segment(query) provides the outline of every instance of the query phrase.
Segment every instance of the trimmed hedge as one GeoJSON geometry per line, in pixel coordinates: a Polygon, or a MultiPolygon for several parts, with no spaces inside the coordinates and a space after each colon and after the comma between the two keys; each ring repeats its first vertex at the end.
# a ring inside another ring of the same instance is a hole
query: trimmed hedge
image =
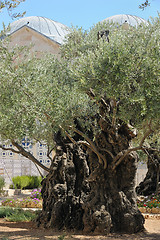
{"type": "Polygon", "coordinates": [[[41,185],[42,178],[37,176],[29,176],[31,175],[27,176],[23,175],[24,176],[17,176],[12,178],[12,179],[14,186],[15,189],[30,189],[39,188],[41,185]]]}

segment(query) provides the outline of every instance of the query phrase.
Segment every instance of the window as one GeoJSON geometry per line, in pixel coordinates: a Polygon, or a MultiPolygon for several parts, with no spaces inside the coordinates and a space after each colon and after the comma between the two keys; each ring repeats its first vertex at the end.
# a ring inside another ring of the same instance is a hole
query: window
{"type": "Polygon", "coordinates": [[[31,143],[31,141],[27,138],[23,138],[22,140],[22,144],[24,147],[28,147],[31,143]]]}
{"type": "Polygon", "coordinates": [[[4,156],[6,156],[6,153],[4,152],[1,154],[4,156]]]}

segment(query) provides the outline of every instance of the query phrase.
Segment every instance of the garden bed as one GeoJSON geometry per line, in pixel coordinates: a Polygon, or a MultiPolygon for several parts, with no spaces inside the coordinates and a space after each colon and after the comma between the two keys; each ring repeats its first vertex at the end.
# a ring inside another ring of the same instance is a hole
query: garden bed
{"type": "Polygon", "coordinates": [[[137,202],[138,207],[141,212],[143,213],[156,214],[160,214],[160,195],[156,195],[152,194],[151,196],[139,196],[137,202]]]}
{"type": "Polygon", "coordinates": [[[42,208],[42,203],[41,190],[39,189],[34,189],[28,197],[13,199],[15,198],[8,198],[4,200],[1,201],[1,205],[3,206],[19,208],[42,208]]]}
{"type": "Polygon", "coordinates": [[[26,199],[8,199],[4,201],[2,201],[2,206],[14,207],[21,208],[42,208],[42,200],[36,199],[24,198],[26,199]]]}
{"type": "Polygon", "coordinates": [[[160,214],[160,208],[156,208],[152,207],[154,208],[139,207],[140,212],[143,213],[156,214],[160,214]]]}

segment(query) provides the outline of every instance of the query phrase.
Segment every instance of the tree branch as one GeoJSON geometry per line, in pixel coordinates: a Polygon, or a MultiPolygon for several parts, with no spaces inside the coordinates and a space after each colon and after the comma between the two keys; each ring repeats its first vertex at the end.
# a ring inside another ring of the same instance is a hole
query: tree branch
{"type": "Polygon", "coordinates": [[[11,148],[7,148],[2,146],[1,144],[0,147],[0,148],[6,151],[12,151],[14,153],[20,154],[20,152],[15,150],[16,149],[11,148]]]}
{"type": "Polygon", "coordinates": [[[14,146],[18,149],[20,154],[32,161],[32,162],[36,164],[43,169],[48,172],[51,170],[45,166],[38,161],[31,153],[27,151],[16,142],[13,140],[11,141],[14,146]]]}
{"type": "Polygon", "coordinates": [[[73,144],[77,145],[77,143],[69,134],[60,124],[59,127],[63,130],[66,135],[70,140],[73,144]]]}
{"type": "Polygon", "coordinates": [[[148,0],[145,1],[145,2],[140,5],[139,4],[139,8],[143,10],[148,6],[150,6],[150,4],[148,0]]]}
{"type": "Polygon", "coordinates": [[[53,160],[50,156],[50,155],[54,148],[50,148],[52,149],[50,150],[48,145],[47,144],[43,144],[41,141],[36,138],[33,138],[42,145],[47,145],[47,156],[52,162],[53,160]]]}
{"type": "Polygon", "coordinates": [[[50,155],[54,148],[53,149],[52,147],[50,151],[49,147],[48,145],[47,153],[47,157],[52,161],[54,160],[50,157],[50,155]]]}
{"type": "Polygon", "coordinates": [[[117,155],[114,159],[112,165],[112,170],[114,171],[116,167],[120,164],[129,153],[135,151],[139,150],[143,148],[143,144],[145,140],[153,131],[150,126],[150,124],[147,126],[149,126],[149,130],[145,133],[139,145],[140,146],[138,146],[134,148],[129,149],[122,151],[119,153],[117,155]]]}
{"type": "Polygon", "coordinates": [[[75,128],[70,127],[74,130],[73,131],[77,133],[81,136],[89,143],[92,148],[93,152],[94,151],[98,157],[100,163],[102,163],[101,159],[102,161],[103,159],[104,165],[104,169],[108,168],[107,167],[107,162],[104,156],[100,153],[99,152],[96,147],[94,143],[91,141],[89,137],[79,130],[75,128]]]}
{"type": "Polygon", "coordinates": [[[117,103],[115,97],[113,100],[112,98],[113,104],[113,113],[112,122],[112,126],[115,127],[116,121],[117,107],[117,103]]]}
{"type": "Polygon", "coordinates": [[[39,173],[43,180],[44,177],[40,170],[39,169],[36,163],[34,163],[36,168],[37,168],[37,169],[39,173]]]}
{"type": "Polygon", "coordinates": [[[114,159],[114,155],[108,150],[103,148],[99,148],[101,152],[102,151],[105,151],[106,152],[110,155],[112,159],[114,159]]]}
{"type": "Polygon", "coordinates": [[[99,152],[95,152],[95,151],[89,143],[85,141],[79,141],[78,143],[85,145],[93,151],[97,156],[99,160],[99,163],[102,164],[103,164],[103,162],[99,154],[97,153],[99,152]]]}

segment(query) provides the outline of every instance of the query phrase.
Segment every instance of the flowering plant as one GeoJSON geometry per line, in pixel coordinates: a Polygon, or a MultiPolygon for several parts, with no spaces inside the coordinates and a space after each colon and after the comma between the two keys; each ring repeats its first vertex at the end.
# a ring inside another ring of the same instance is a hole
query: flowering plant
{"type": "Polygon", "coordinates": [[[8,200],[3,200],[2,202],[2,206],[16,207],[17,207],[17,203],[15,199],[6,199],[8,200]]]}
{"type": "Polygon", "coordinates": [[[160,208],[160,194],[156,196],[157,195],[152,194],[152,195],[151,197],[145,196],[147,197],[139,198],[137,201],[137,203],[138,207],[153,208],[160,208]]]}
{"type": "Polygon", "coordinates": [[[30,198],[35,199],[35,198],[40,200],[41,198],[42,200],[41,189],[34,189],[31,193],[31,194],[30,198]]]}
{"type": "Polygon", "coordinates": [[[42,206],[42,201],[40,199],[36,198],[32,199],[29,197],[28,198],[20,199],[15,199],[17,200],[12,199],[8,199],[4,201],[2,201],[2,206],[14,207],[27,208],[41,208],[42,206]]]}

